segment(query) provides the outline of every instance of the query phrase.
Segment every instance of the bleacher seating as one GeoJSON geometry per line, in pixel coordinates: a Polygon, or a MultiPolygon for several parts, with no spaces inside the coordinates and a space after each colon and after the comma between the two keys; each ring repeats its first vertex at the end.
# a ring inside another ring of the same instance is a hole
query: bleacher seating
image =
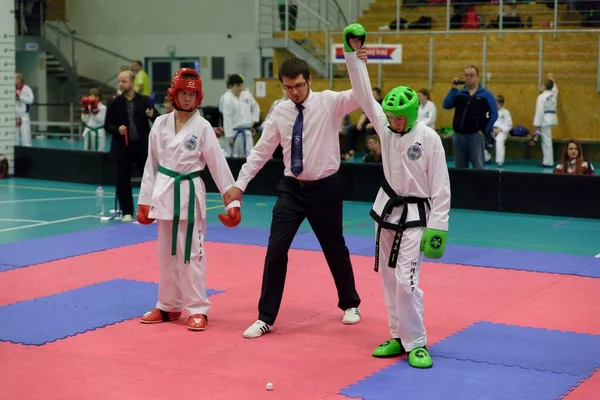
{"type": "MultiPolygon", "coordinates": [[[[484,29],[446,31],[446,5],[402,6],[401,17],[409,22],[417,21],[421,16],[431,16],[432,29],[421,30],[379,31],[380,26],[389,24],[396,16],[396,0],[374,0],[358,20],[369,32],[368,43],[402,43],[402,65],[382,65],[380,80],[378,76],[379,66],[373,63],[369,67],[373,86],[380,84],[384,93],[399,84],[428,88],[438,109],[437,127],[451,125],[452,111],[443,110],[441,104],[453,77],[461,76],[465,64],[476,64],[482,72],[481,82],[495,94],[502,94],[506,99],[506,106],[511,112],[515,123],[531,128],[539,85],[540,69],[542,79],[552,72],[560,90],[558,108],[559,126],[552,131],[556,141],[573,137],[590,141],[600,141],[600,122],[595,112],[600,108],[600,97],[597,92],[598,78],[598,52],[600,31],[575,32],[563,30],[578,28],[582,17],[576,10],[567,10],[567,5],[559,5],[557,31],[549,24],[554,18],[554,11],[543,4],[504,4],[508,8],[514,8],[524,22],[531,16],[531,27],[502,32],[484,29]],[[433,63],[430,62],[430,48],[433,56],[433,63]]],[[[313,89],[318,90],[330,89],[341,90],[350,88],[343,63],[334,68],[333,86],[328,78],[313,76],[313,89]]],[[[313,46],[324,48],[327,40],[333,39],[333,43],[341,43],[341,32],[333,33],[327,38],[324,31],[290,32],[290,38],[307,41],[313,46]]],[[[280,96],[281,88],[278,81],[267,82],[267,97],[258,99],[262,109],[267,110],[274,99],[280,96]]],[[[497,18],[499,9],[497,4],[475,5],[484,25],[497,18]]],[[[292,54],[284,49],[274,51],[274,74],[279,63],[292,54]]],[[[351,120],[355,122],[361,112],[351,114],[351,120]]]]}

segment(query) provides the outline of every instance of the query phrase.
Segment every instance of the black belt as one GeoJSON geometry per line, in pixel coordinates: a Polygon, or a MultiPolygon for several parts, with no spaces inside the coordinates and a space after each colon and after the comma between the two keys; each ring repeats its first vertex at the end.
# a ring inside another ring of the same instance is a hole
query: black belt
{"type": "Polygon", "coordinates": [[[402,205],[413,204],[417,204],[419,213],[419,220],[406,222],[409,207],[405,206],[403,210],[395,232],[394,243],[391,250],[388,265],[388,267],[395,268],[400,248],[403,233],[405,229],[417,227],[426,227],[426,217],[425,206],[430,207],[428,199],[411,196],[400,196],[396,194],[384,177],[382,184],[382,188],[389,198],[382,211],[378,225],[376,237],[375,264],[374,271],[377,272],[379,265],[379,250],[380,236],[385,217],[395,208],[402,205]]]}
{"type": "Polygon", "coordinates": [[[285,181],[301,187],[311,188],[323,186],[325,184],[332,182],[336,179],[336,174],[334,174],[324,178],[317,180],[302,180],[294,178],[287,176],[284,177],[285,181]]]}

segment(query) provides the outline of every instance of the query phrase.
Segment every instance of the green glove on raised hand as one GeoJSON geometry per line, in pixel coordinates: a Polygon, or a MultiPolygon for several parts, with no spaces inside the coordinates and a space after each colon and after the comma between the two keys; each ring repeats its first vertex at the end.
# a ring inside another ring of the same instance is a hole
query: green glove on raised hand
{"type": "Polygon", "coordinates": [[[355,24],[348,25],[343,31],[344,52],[354,52],[355,50],[351,47],[349,43],[349,39],[354,38],[361,38],[361,46],[364,45],[365,40],[366,36],[366,31],[362,25],[357,23],[353,23],[355,24]]]}
{"type": "Polygon", "coordinates": [[[438,259],[443,256],[447,239],[447,232],[445,231],[427,228],[426,228],[421,241],[421,245],[420,249],[427,258],[432,259],[438,259]]]}

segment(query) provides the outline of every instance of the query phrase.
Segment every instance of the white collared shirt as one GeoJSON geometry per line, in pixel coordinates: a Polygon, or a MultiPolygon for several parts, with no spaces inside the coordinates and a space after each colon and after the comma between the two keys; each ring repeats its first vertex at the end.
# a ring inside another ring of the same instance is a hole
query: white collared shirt
{"type": "MultiPolygon", "coordinates": [[[[337,172],[340,166],[340,154],[339,131],[344,116],[358,108],[358,103],[353,90],[338,92],[328,90],[320,92],[310,91],[308,97],[303,103],[303,133],[302,138],[303,172],[296,179],[305,180],[318,180],[329,176],[337,172]]],[[[239,174],[235,186],[244,191],[248,184],[271,157],[278,144],[283,147],[284,175],[296,178],[291,170],[291,150],[293,125],[298,115],[298,111],[294,102],[288,99],[277,105],[269,119],[266,123],[260,139],[251,151],[239,174]]]]}

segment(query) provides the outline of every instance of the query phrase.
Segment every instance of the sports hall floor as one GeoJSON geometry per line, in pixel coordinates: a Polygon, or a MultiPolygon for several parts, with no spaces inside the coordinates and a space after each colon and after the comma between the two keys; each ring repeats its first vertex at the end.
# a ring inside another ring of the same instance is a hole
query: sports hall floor
{"type": "MultiPolygon", "coordinates": [[[[389,335],[379,276],[373,271],[374,225],[368,216],[370,203],[346,202],[343,223],[354,266],[363,317],[357,326],[343,326],[334,287],[318,243],[306,223],[292,245],[284,300],[274,331],[256,340],[243,339],[242,333],[255,319],[273,197],[245,196],[242,225],[232,230],[219,225],[216,216],[223,208],[218,194],[209,194],[206,252],[212,308],[206,332],[189,332],[184,321],[145,326],[136,319],[156,304],[158,272],[155,247],[156,227],[94,218],[95,186],[13,178],[0,181],[0,400],[192,399],[304,399],[327,400],[355,398],[379,400],[416,399],[485,399],[538,400],[562,398],[587,400],[600,399],[600,222],[595,220],[451,210],[449,242],[443,259],[423,262],[421,284],[425,292],[426,322],[434,365],[430,370],[412,370],[404,358],[383,360],[371,357],[372,350],[389,335]],[[269,381],[275,386],[271,392],[264,389],[269,381]]],[[[105,208],[113,207],[114,188],[106,187],[105,208]]]]}

